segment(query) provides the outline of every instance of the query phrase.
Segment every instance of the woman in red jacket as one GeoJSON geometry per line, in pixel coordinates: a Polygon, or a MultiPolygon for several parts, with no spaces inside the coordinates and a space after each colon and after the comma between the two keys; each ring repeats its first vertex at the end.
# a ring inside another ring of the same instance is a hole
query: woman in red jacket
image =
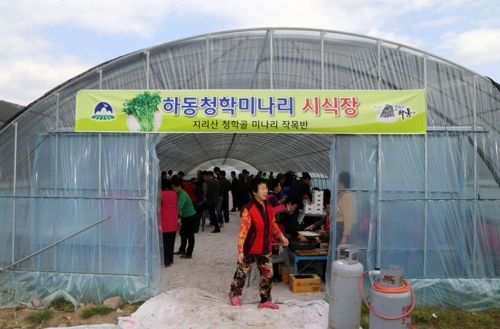
{"type": "Polygon", "coordinates": [[[173,257],[176,234],[178,227],[177,195],[171,188],[171,181],[162,182],[162,190],[161,194],[162,198],[161,205],[161,224],[163,236],[164,258],[164,263],[165,267],[170,267],[173,262],[173,257]]]}
{"type": "Polygon", "coordinates": [[[241,223],[238,238],[238,245],[237,268],[230,289],[229,298],[233,306],[241,306],[241,302],[239,296],[241,296],[248,272],[255,262],[260,272],[260,278],[259,291],[261,300],[257,308],[266,308],[277,309],[280,307],[271,302],[271,290],[273,282],[273,271],[271,251],[272,239],[274,235],[277,238],[287,247],[288,241],[277,225],[275,219],[272,206],[266,202],[268,191],[266,181],[260,178],[256,178],[250,182],[250,188],[253,198],[241,208],[241,223]]]}

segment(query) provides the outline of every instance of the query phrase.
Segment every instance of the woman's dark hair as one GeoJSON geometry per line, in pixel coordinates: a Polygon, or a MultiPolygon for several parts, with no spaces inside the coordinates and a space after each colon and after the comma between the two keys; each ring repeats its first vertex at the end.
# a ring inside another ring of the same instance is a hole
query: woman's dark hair
{"type": "Polygon", "coordinates": [[[307,172],[302,172],[302,177],[300,178],[304,180],[311,179],[311,177],[309,173],[307,172]]]}
{"type": "Polygon", "coordinates": [[[286,198],[286,202],[284,203],[291,204],[296,204],[298,205],[300,201],[300,200],[297,196],[291,195],[286,198]]]}
{"type": "Polygon", "coordinates": [[[253,179],[252,179],[249,185],[249,189],[253,196],[253,193],[257,193],[258,189],[258,186],[261,184],[266,184],[267,187],[267,183],[266,180],[258,177],[257,177],[253,179]]]}
{"type": "Polygon", "coordinates": [[[171,182],[171,185],[175,187],[179,187],[179,185],[182,189],[183,188],[182,185],[183,181],[179,178],[175,179],[174,178],[171,182]]]}
{"type": "Polygon", "coordinates": [[[326,204],[330,204],[331,194],[331,190],[329,189],[324,189],[323,192],[323,205],[326,206],[326,204]]]}
{"type": "Polygon", "coordinates": [[[296,177],[295,178],[293,174],[287,172],[285,175],[285,182],[284,180],[283,186],[291,186],[292,182],[294,181],[296,177]]]}
{"type": "Polygon", "coordinates": [[[338,177],[338,181],[343,184],[346,189],[350,188],[350,176],[349,172],[344,172],[346,171],[339,173],[338,177]]]}
{"type": "Polygon", "coordinates": [[[275,188],[280,184],[279,180],[275,179],[271,180],[267,182],[268,185],[268,189],[272,191],[274,191],[274,187],[275,188]]]}
{"type": "Polygon", "coordinates": [[[162,190],[170,190],[172,189],[172,185],[170,180],[168,179],[162,179],[162,183],[161,184],[162,190]]]}

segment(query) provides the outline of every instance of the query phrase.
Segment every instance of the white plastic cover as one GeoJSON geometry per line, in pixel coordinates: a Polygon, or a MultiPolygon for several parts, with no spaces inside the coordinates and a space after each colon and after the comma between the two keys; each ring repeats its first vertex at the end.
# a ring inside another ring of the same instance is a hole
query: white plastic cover
{"type": "Polygon", "coordinates": [[[109,297],[121,296],[128,302],[149,298],[161,290],[160,233],[157,221],[157,196],[159,169],[154,140],[151,136],[123,136],[100,134],[57,133],[39,136],[32,171],[31,197],[15,199],[16,213],[12,221],[12,200],[0,198],[5,218],[11,217],[10,221],[4,221],[0,235],[5,247],[0,250],[1,266],[6,267],[18,260],[32,254],[90,226],[106,216],[111,218],[8,269],[7,273],[0,274],[0,305],[8,307],[13,301],[29,305],[33,298],[41,299],[43,306],[48,306],[52,299],[63,293],[62,297],[77,305],[81,302],[100,303],[109,297]]]}
{"type": "Polygon", "coordinates": [[[47,296],[61,289],[69,291],[74,298],[102,299],[116,293],[128,300],[149,296],[158,290],[158,238],[155,216],[155,180],[160,169],[189,172],[214,159],[225,159],[221,165],[235,159],[267,172],[306,171],[319,174],[312,179],[315,185],[335,191],[335,176],[342,171],[350,171],[353,183],[349,191],[355,195],[357,215],[350,242],[366,249],[363,261],[366,267],[401,265],[416,289],[418,302],[473,309],[486,308],[499,302],[500,246],[500,133],[500,93],[497,85],[467,69],[413,48],[373,38],[332,31],[276,28],[223,32],[163,44],[106,62],[59,86],[28,106],[25,112],[0,130],[0,267],[4,267],[108,215],[110,220],[27,261],[0,275],[0,306],[14,301],[28,303],[35,294],[47,296]],[[427,97],[427,136],[338,136],[329,157],[334,136],[311,134],[163,134],[155,138],[143,135],[70,135],[74,128],[75,94],[82,89],[329,89],[388,90],[425,89],[427,97]]]}

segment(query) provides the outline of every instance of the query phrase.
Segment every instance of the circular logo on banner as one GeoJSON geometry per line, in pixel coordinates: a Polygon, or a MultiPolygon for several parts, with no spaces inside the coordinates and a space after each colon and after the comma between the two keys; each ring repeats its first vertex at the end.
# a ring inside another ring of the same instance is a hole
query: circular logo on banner
{"type": "Polygon", "coordinates": [[[101,121],[108,121],[113,120],[115,119],[115,115],[113,114],[113,110],[112,106],[108,103],[103,101],[100,101],[94,108],[94,114],[90,117],[94,120],[101,121]]]}

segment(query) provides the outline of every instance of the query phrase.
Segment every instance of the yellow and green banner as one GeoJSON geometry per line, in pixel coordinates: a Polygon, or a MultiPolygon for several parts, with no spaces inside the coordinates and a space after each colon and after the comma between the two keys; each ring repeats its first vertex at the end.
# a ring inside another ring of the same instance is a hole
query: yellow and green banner
{"type": "Polygon", "coordinates": [[[118,132],[197,133],[276,133],[388,134],[426,134],[426,106],[424,90],[388,91],[343,90],[228,90],[156,90],[151,91],[137,90],[82,90],[77,93],[76,103],[75,132],[118,132]]]}

